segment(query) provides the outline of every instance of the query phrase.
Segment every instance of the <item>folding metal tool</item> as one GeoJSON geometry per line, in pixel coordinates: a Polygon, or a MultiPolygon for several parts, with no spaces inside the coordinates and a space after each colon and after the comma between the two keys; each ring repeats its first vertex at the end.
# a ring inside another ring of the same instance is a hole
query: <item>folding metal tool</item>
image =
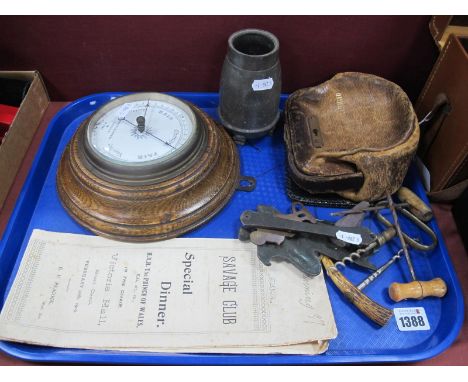
{"type": "MultiPolygon", "coordinates": [[[[260,260],[267,266],[271,265],[271,259],[285,260],[291,263],[303,272],[312,277],[321,273],[320,255],[325,255],[337,261],[342,261],[357,247],[366,246],[376,240],[374,235],[365,227],[359,227],[362,220],[357,225],[354,221],[352,226],[346,226],[346,222],[357,218],[348,216],[341,219],[337,225],[328,222],[317,220],[301,203],[292,203],[292,214],[283,214],[271,206],[258,206],[257,211],[245,211],[241,216],[242,227],[239,233],[239,239],[245,241],[251,241],[258,246],[257,253],[260,260]]],[[[377,270],[375,266],[366,259],[366,254],[364,254],[353,261],[356,265],[372,270],[377,270]]]]}

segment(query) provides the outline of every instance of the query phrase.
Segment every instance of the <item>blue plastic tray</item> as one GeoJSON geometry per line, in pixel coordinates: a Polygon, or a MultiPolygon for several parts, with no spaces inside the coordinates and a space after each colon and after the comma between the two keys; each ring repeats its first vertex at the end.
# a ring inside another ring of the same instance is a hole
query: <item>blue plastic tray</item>
{"type": "MultiPolygon", "coordinates": [[[[163,354],[159,353],[97,351],[43,347],[0,341],[0,349],[13,356],[29,361],[137,364],[322,364],[388,362],[410,362],[432,357],[446,349],[455,339],[462,325],[464,310],[461,289],[437,225],[434,221],[430,224],[440,238],[439,246],[430,254],[413,252],[412,256],[418,277],[422,281],[442,276],[448,286],[448,293],[443,299],[429,298],[419,301],[392,303],[387,294],[387,286],[394,281],[409,282],[409,276],[404,259],[393,266],[374,283],[367,287],[365,291],[371,298],[388,307],[424,307],[431,327],[430,331],[400,332],[393,317],[384,328],[379,328],[367,320],[340,294],[332,283],[326,280],[339,333],[338,337],[330,342],[329,350],[325,354],[316,356],[296,355],[163,354]]],[[[124,93],[103,93],[82,98],[72,103],[60,111],[50,123],[0,244],[0,301],[2,306],[13,281],[26,246],[33,229],[38,228],[51,231],[87,234],[92,234],[72,220],[62,207],[57,196],[55,179],[57,166],[64,148],[79,125],[87,116],[103,104],[124,93]]],[[[192,237],[236,237],[240,225],[239,216],[245,209],[255,209],[258,204],[272,205],[284,212],[289,211],[290,202],[285,193],[285,153],[281,130],[275,134],[239,148],[242,174],[254,176],[258,182],[254,192],[237,192],[227,206],[207,224],[185,236],[192,237]]],[[[194,103],[216,118],[218,94],[196,93],[171,93],[194,103]]],[[[427,201],[422,185],[413,167],[407,178],[406,184],[427,201]]],[[[394,244],[381,249],[371,260],[380,266],[398,249],[394,244]]],[[[366,277],[366,273],[349,266],[344,272],[351,281],[356,283],[366,277]]],[[[330,219],[329,214],[333,209],[310,207],[311,212],[320,218],[330,219]]],[[[403,220],[403,230],[424,241],[426,237],[403,220]]],[[[383,228],[375,225],[373,221],[365,221],[366,225],[377,233],[383,228]]],[[[275,263],[271,266],[281,267],[281,263],[275,263]]]]}

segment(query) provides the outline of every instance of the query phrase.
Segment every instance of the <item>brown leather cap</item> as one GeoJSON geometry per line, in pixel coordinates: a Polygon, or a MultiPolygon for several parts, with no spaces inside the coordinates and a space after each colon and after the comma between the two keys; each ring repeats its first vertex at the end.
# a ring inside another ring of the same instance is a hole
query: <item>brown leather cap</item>
{"type": "Polygon", "coordinates": [[[302,188],[311,193],[333,192],[353,201],[377,200],[385,196],[386,192],[395,193],[401,185],[410,163],[416,151],[419,139],[419,125],[411,103],[404,91],[394,83],[374,75],[350,72],[336,74],[332,79],[318,86],[299,90],[293,93],[287,100],[285,114],[285,130],[284,135],[288,150],[288,165],[292,179],[302,188]]]}

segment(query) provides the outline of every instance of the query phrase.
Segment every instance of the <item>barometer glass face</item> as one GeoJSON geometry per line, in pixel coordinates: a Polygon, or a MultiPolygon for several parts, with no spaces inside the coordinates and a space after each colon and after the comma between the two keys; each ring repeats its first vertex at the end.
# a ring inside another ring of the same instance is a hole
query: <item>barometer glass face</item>
{"type": "Polygon", "coordinates": [[[155,160],[162,159],[175,152],[182,147],[194,133],[194,125],[188,114],[180,108],[170,103],[162,101],[143,100],[127,102],[110,110],[100,117],[88,131],[88,139],[92,147],[101,155],[111,161],[130,163],[142,163],[155,160]]]}
{"type": "Polygon", "coordinates": [[[179,167],[192,156],[200,140],[200,131],[195,114],[186,103],[174,97],[159,93],[137,93],[131,95],[118,98],[101,107],[89,120],[85,134],[85,149],[95,167],[117,178],[121,175],[126,179],[134,177],[139,179],[157,177],[179,167]]]}

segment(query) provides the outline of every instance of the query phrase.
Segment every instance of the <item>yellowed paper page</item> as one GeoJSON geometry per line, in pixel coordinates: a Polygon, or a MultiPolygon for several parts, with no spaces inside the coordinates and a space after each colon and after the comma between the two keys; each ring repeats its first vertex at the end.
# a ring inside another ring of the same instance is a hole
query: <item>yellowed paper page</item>
{"type": "MultiPolygon", "coordinates": [[[[221,352],[253,350],[294,345],[303,350],[307,344],[336,338],[337,332],[326,288],[322,274],[314,278],[307,277],[286,262],[266,267],[257,259],[255,246],[235,239],[204,239],[180,238],[155,243],[137,244],[122,243],[94,236],[57,233],[34,230],[14,282],[0,316],[0,337],[3,339],[58,347],[140,349],[169,352],[181,351],[206,352],[210,349],[221,352]]],[[[322,344],[309,346],[315,350],[327,348],[322,344]]]]}

